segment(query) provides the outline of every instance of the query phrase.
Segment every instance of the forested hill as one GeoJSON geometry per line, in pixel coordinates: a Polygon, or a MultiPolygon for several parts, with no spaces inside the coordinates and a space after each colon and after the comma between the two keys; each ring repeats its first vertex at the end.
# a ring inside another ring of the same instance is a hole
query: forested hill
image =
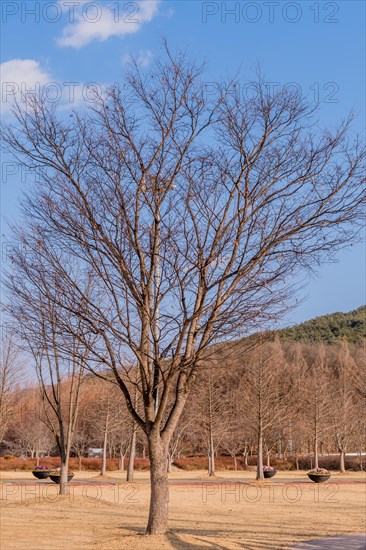
{"type": "Polygon", "coordinates": [[[366,338],[366,305],[347,313],[339,312],[318,317],[290,328],[279,331],[280,338],[284,340],[310,342],[323,342],[331,344],[343,339],[351,343],[361,343],[362,339],[366,338]]]}

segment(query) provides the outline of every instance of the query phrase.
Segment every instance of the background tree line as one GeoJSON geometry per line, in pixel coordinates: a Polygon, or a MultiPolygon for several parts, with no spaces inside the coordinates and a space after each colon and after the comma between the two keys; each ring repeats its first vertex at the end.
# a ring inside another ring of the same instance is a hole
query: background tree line
{"type": "MultiPolygon", "coordinates": [[[[356,345],[339,338],[335,344],[288,341],[286,329],[251,352],[240,340],[234,344],[218,346],[210,355],[186,407],[181,423],[175,431],[169,447],[168,467],[198,465],[207,466],[209,475],[215,475],[217,459],[222,466],[221,457],[230,457],[230,462],[226,461],[226,466],[235,469],[256,463],[258,479],[262,474],[262,465],[275,460],[276,464],[301,468],[303,456],[311,455],[311,465],[317,468],[321,456],[338,453],[338,468],[345,472],[347,452],[359,453],[353,463],[362,469],[362,452],[366,450],[365,385],[365,349],[360,339],[356,345]],[[203,462],[194,462],[196,457],[208,457],[203,462]]],[[[72,420],[75,424],[70,443],[71,455],[78,458],[80,469],[90,447],[103,448],[101,472],[105,476],[107,458],[118,459],[118,469],[127,471],[127,479],[133,479],[135,457],[147,458],[146,438],[131,417],[115,383],[93,377],[86,370],[82,377],[77,404],[78,413],[72,420]]],[[[51,409],[49,404],[42,402],[42,388],[18,385],[9,386],[1,410],[4,417],[1,453],[38,458],[42,455],[57,454],[47,409],[51,409]],[[11,414],[6,417],[6,406],[11,414]]],[[[8,342],[5,358],[12,357],[13,363],[5,362],[11,380],[15,379],[21,363],[12,342],[8,342]]],[[[67,432],[71,377],[66,376],[62,381],[60,390],[65,394],[64,423],[67,432]]],[[[301,324],[297,329],[301,335],[301,324]]]]}

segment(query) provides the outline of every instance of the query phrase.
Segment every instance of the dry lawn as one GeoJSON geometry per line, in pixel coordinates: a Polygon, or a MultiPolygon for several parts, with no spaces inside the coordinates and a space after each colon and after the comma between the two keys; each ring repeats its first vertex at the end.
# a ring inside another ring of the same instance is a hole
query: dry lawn
{"type": "MultiPolygon", "coordinates": [[[[222,472],[213,485],[205,485],[208,479],[203,472],[174,472],[171,476],[172,480],[196,480],[196,484],[171,486],[170,503],[170,531],[165,537],[143,537],[148,512],[149,486],[145,483],[148,473],[138,473],[136,484],[121,483],[111,486],[70,486],[70,495],[63,497],[58,496],[56,485],[12,483],[12,479],[28,481],[35,480],[30,472],[1,472],[1,550],[118,550],[145,550],[190,549],[242,550],[277,549],[290,547],[295,543],[314,538],[365,532],[366,502],[365,475],[360,473],[332,476],[332,481],[348,482],[355,481],[359,483],[293,484],[307,479],[304,473],[292,472],[280,472],[270,481],[255,484],[252,472],[222,472]],[[225,483],[225,478],[235,478],[239,481],[233,484],[225,483]]],[[[74,481],[95,477],[92,472],[76,473],[74,481]]],[[[119,474],[109,473],[115,480],[119,474]]]]}

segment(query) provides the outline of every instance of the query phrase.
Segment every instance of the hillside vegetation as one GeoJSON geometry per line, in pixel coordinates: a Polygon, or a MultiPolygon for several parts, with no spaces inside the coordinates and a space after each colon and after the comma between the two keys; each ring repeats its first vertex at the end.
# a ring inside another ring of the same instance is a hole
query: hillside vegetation
{"type": "Polygon", "coordinates": [[[280,336],[282,340],[309,342],[317,343],[322,342],[331,344],[339,341],[345,339],[350,343],[361,343],[366,336],[366,305],[355,310],[345,313],[339,312],[318,317],[290,328],[279,331],[280,336]]]}

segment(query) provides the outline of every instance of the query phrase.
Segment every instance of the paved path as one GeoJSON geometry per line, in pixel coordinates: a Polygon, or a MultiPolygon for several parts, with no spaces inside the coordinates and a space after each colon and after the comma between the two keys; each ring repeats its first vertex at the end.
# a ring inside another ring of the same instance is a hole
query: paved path
{"type": "Polygon", "coordinates": [[[292,550],[362,550],[366,550],[366,534],[361,535],[357,535],[334,537],[329,537],[325,539],[318,539],[310,540],[306,542],[300,544],[292,548],[292,550]]]}

